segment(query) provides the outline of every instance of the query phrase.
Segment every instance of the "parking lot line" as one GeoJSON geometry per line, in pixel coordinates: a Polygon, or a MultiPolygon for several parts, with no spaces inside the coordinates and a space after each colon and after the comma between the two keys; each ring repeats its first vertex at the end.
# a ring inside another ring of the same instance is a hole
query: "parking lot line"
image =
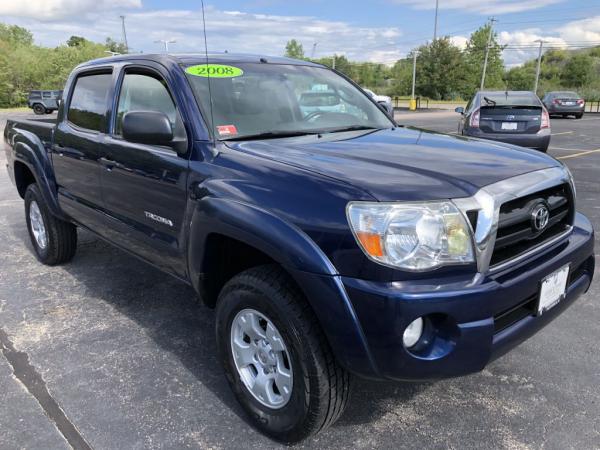
{"type": "Polygon", "coordinates": [[[571,148],[553,147],[549,147],[550,150],[554,150],[569,151],[583,152],[592,151],[592,150],[583,149],[579,148],[571,148]]]}
{"type": "Polygon", "coordinates": [[[594,150],[584,151],[582,152],[570,155],[563,156],[561,157],[557,157],[557,159],[566,159],[578,157],[583,156],[594,153],[600,152],[600,149],[596,149],[594,150]]]}
{"type": "Polygon", "coordinates": [[[565,131],[567,132],[552,133],[551,136],[555,136],[562,135],[571,134],[575,131],[565,131]]]}

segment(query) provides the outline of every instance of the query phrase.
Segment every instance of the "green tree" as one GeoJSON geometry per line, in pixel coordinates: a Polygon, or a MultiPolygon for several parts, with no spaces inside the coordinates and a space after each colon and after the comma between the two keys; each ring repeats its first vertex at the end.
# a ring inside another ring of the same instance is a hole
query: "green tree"
{"type": "Polygon", "coordinates": [[[285,56],[290,58],[299,59],[304,59],[304,50],[302,44],[295,40],[296,39],[292,39],[287,42],[285,49],[285,56]]]}
{"type": "Polygon", "coordinates": [[[108,51],[114,52],[122,54],[128,53],[124,43],[122,43],[115,41],[111,38],[107,37],[105,42],[105,46],[108,51]]]}
{"type": "Polygon", "coordinates": [[[73,35],[66,41],[67,46],[72,47],[76,47],[82,45],[87,41],[85,38],[78,36],[73,35]]]}
{"type": "Polygon", "coordinates": [[[459,48],[451,43],[449,37],[443,37],[436,40],[432,43],[419,47],[417,61],[416,91],[418,95],[425,96],[434,99],[451,99],[460,96],[460,87],[465,83],[465,74],[463,54],[459,48]]]}
{"type": "Polygon", "coordinates": [[[535,80],[535,67],[530,64],[511,68],[505,75],[506,90],[532,90],[535,80]]]}
{"type": "Polygon", "coordinates": [[[561,80],[565,86],[576,87],[584,86],[590,82],[593,74],[593,58],[585,54],[576,54],[567,61],[561,74],[561,80]]]}
{"type": "Polygon", "coordinates": [[[32,33],[28,30],[24,28],[20,27],[16,25],[8,25],[0,23],[0,40],[4,41],[13,45],[20,45],[31,46],[33,43],[33,37],[32,33]]]}
{"type": "MultiPolygon", "coordinates": [[[[464,51],[464,63],[465,75],[464,84],[458,87],[463,98],[470,98],[480,88],[482,72],[485,58],[485,53],[488,41],[490,29],[490,25],[488,23],[472,33],[464,51]]],[[[499,44],[497,38],[497,34],[493,32],[489,47],[488,60],[486,71],[485,86],[486,89],[500,89],[504,88],[503,76],[505,71],[502,56],[502,51],[504,47],[499,44]]]]}

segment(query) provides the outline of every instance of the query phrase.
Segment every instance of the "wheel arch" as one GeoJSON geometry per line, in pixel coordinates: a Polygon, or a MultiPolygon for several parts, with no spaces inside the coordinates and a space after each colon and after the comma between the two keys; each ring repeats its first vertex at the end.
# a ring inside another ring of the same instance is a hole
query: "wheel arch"
{"type": "Polygon", "coordinates": [[[33,182],[37,184],[43,198],[52,214],[62,219],[66,219],[58,204],[56,185],[52,169],[52,165],[43,143],[35,134],[23,129],[13,130],[17,133],[14,138],[12,147],[14,152],[13,171],[17,188],[21,197],[23,197],[27,186],[33,182]]]}

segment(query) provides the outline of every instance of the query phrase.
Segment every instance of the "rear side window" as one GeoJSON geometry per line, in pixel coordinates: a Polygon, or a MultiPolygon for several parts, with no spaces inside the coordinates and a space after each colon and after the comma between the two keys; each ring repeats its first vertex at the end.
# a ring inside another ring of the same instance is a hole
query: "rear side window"
{"type": "Polygon", "coordinates": [[[43,92],[42,95],[43,98],[52,98],[52,93],[50,92],[43,92]]]}
{"type": "Polygon", "coordinates": [[[74,88],[67,114],[67,119],[76,126],[87,129],[97,131],[104,131],[106,122],[107,98],[113,74],[107,73],[100,74],[84,75],[77,78],[74,88]]]}

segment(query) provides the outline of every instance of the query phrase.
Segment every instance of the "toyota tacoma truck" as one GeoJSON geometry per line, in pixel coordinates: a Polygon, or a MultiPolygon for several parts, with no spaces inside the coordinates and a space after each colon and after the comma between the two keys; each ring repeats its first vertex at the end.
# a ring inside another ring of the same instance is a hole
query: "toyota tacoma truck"
{"type": "Polygon", "coordinates": [[[55,123],[32,120],[8,120],[4,133],[8,172],[24,202],[26,223],[37,259],[49,266],[68,262],[75,256],[78,228],[87,230],[192,286],[205,304],[215,308],[217,347],[230,386],[256,428],[284,443],[298,441],[331,425],[345,411],[353,377],[402,381],[453,377],[476,372],[547,325],[589,288],[594,271],[593,230],[588,219],[576,211],[576,189],[568,167],[550,156],[516,146],[398,126],[371,97],[345,76],[317,64],[283,58],[228,54],[186,55],[127,55],[95,60],[76,67],[68,79],[55,123]],[[334,111],[326,103],[307,112],[298,104],[303,92],[320,90],[334,93],[340,104],[334,111]]]}

